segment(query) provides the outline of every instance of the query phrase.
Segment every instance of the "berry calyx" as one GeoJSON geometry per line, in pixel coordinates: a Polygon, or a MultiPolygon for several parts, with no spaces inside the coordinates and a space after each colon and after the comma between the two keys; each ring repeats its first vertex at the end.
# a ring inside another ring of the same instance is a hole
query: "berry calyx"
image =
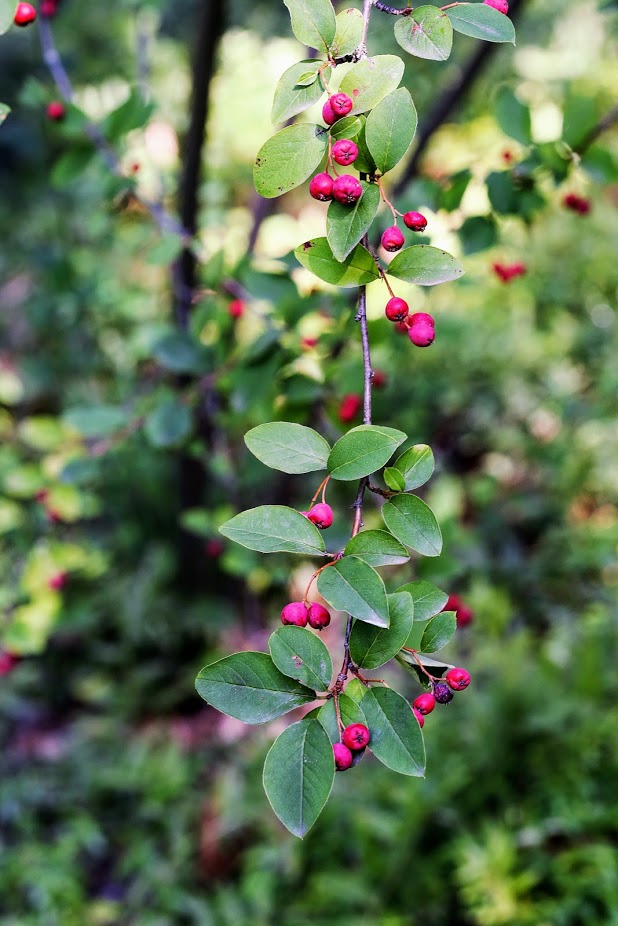
{"type": "Polygon", "coordinates": [[[331,618],[330,612],[322,605],[314,602],[315,603],[310,604],[308,611],[308,624],[314,629],[321,631],[322,629],[330,624],[331,618]]]}
{"type": "Polygon", "coordinates": [[[432,327],[435,327],[435,320],[430,314],[426,313],[419,312],[412,315],[409,320],[411,325],[422,324],[426,324],[432,327]]]}
{"type": "Polygon", "coordinates": [[[433,694],[437,703],[443,704],[447,704],[453,699],[454,695],[452,690],[446,682],[439,682],[433,684],[433,694]]]}
{"type": "Polygon", "coordinates": [[[424,715],[417,710],[419,709],[413,708],[413,713],[416,718],[418,722],[420,727],[423,728],[425,721],[424,715]]]}
{"type": "Polygon", "coordinates": [[[347,726],[344,730],[342,736],[342,741],[345,746],[354,751],[364,749],[370,741],[371,736],[368,728],[364,724],[358,723],[347,726]]]}
{"type": "Polygon", "coordinates": [[[322,113],[322,117],[325,123],[329,126],[333,125],[340,117],[336,114],[331,105],[327,99],[323,106],[322,113]]]}
{"type": "Polygon", "coordinates": [[[413,708],[422,715],[430,714],[434,710],[436,701],[433,694],[427,692],[418,696],[413,703],[413,708]]]}
{"type": "Polygon", "coordinates": [[[347,746],[340,742],[333,744],[333,749],[336,771],[343,771],[349,769],[353,763],[353,754],[347,746]]]}
{"type": "Polygon", "coordinates": [[[465,669],[458,667],[448,670],[445,676],[445,679],[450,688],[456,691],[464,691],[469,685],[471,680],[471,676],[465,669]]]}
{"type": "Polygon", "coordinates": [[[317,527],[320,529],[325,529],[331,526],[333,522],[333,512],[331,506],[325,503],[318,503],[311,508],[307,516],[310,521],[317,527]]]}
{"type": "Polygon", "coordinates": [[[431,345],[435,338],[435,329],[430,325],[426,323],[420,323],[411,325],[408,331],[408,335],[412,343],[419,347],[425,347],[431,345]]]}
{"type": "Polygon", "coordinates": [[[342,139],[336,142],[332,148],[332,156],[337,164],[344,166],[351,164],[356,160],[359,150],[357,146],[352,140],[342,139]]]}
{"type": "Polygon", "coordinates": [[[306,627],[308,620],[308,609],[303,601],[296,601],[288,604],[281,610],[281,620],[284,625],[292,625],[302,627],[306,627]]]}
{"type": "Polygon", "coordinates": [[[403,219],[405,225],[413,231],[417,232],[424,231],[427,225],[427,219],[423,214],[413,211],[409,211],[404,214],[403,219]]]}
{"type": "Polygon", "coordinates": [[[405,241],[404,235],[397,226],[391,226],[386,229],[382,235],[381,240],[382,247],[386,250],[392,252],[400,250],[405,241]]]}
{"type": "Polygon", "coordinates": [[[46,114],[49,119],[53,121],[62,121],[66,115],[66,109],[64,105],[61,101],[52,101],[46,105],[46,114]]]}
{"type": "Polygon", "coordinates": [[[328,173],[324,172],[314,176],[310,182],[309,191],[311,196],[318,201],[328,201],[332,199],[333,186],[334,182],[333,178],[328,173]]]}
{"type": "Polygon", "coordinates": [[[492,7],[502,14],[508,14],[509,6],[507,0],[483,0],[484,4],[492,7]]]}
{"type": "Polygon", "coordinates": [[[34,7],[29,3],[21,2],[17,4],[14,16],[14,24],[19,27],[26,27],[36,20],[37,13],[34,7]]]}
{"type": "Polygon", "coordinates": [[[346,93],[338,92],[330,97],[329,100],[330,105],[337,118],[343,117],[349,113],[353,107],[353,101],[346,93]]]}
{"type": "Polygon", "coordinates": [[[351,205],[357,202],[362,195],[362,187],[358,179],[351,175],[343,174],[334,181],[332,192],[333,198],[343,205],[351,205]]]}
{"type": "Polygon", "coordinates": [[[245,302],[240,299],[236,299],[231,302],[228,306],[228,313],[232,319],[238,319],[242,317],[244,313],[246,306],[245,302]]]}
{"type": "Polygon", "coordinates": [[[406,301],[398,297],[391,297],[388,301],[385,307],[385,313],[388,320],[395,322],[402,322],[408,315],[409,311],[409,307],[406,301]]]}
{"type": "Polygon", "coordinates": [[[347,394],[341,401],[338,412],[339,420],[343,423],[349,423],[357,417],[363,406],[363,400],[361,396],[357,394],[347,394]]]}

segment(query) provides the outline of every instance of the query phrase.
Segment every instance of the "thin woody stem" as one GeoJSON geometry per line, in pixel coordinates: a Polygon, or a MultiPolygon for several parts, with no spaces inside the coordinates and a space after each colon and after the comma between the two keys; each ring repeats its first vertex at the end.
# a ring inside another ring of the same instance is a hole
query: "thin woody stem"
{"type": "Polygon", "coordinates": [[[402,649],[405,652],[410,653],[417,663],[421,671],[433,682],[437,681],[436,677],[430,674],[423,665],[416,652],[414,649],[411,649],[404,646],[402,649]]]}
{"type": "Polygon", "coordinates": [[[412,7],[408,6],[402,9],[392,7],[378,0],[374,0],[374,5],[377,10],[393,15],[399,15],[408,16],[413,12],[412,7]]]}

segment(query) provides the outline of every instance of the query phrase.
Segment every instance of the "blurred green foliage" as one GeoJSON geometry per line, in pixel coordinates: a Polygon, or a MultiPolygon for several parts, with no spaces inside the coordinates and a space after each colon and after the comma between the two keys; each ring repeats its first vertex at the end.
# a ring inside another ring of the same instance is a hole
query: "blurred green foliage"
{"type": "MultiPolygon", "coordinates": [[[[573,3],[527,4],[518,25],[518,47],[500,50],[454,118],[435,135],[418,176],[396,204],[428,212],[433,242],[465,256],[466,277],[434,291],[398,285],[397,293],[436,317],[438,336],[432,350],[416,351],[382,319],[384,293],[377,283],[369,291],[374,368],[387,372],[387,386],[374,392],[375,418],[432,445],[439,467],[425,494],[443,525],[446,552],[416,573],[463,595],[476,614],[450,651],[473,672],[473,688],[425,726],[430,766],[426,782],[400,780],[370,760],[352,772],[305,843],[292,842],[268,813],[258,774],[273,730],[247,730],[204,709],[192,689],[197,669],[231,648],[262,648],[295,578],[285,557],[264,558],[232,545],[213,550],[218,523],[259,499],[305,507],[316,487],[309,478],[274,476],[243,450],[246,429],[276,417],[310,423],[332,439],[344,430],[336,414],[341,396],[359,391],[361,361],[352,303],[297,269],[289,248],[322,231],[323,211],[300,190],[261,225],[253,263],[244,256],[256,202],[251,187],[251,162],[268,133],[272,90],[281,71],[300,56],[281,3],[231,3],[212,95],[200,225],[200,292],[187,333],[174,328],[169,266],[178,242],[161,236],[130,192],[173,199],[178,168],[176,135],[186,130],[189,45],[198,4],[114,3],[104,8],[64,0],[55,34],[78,89],[78,107],[102,125],[118,151],[128,179],[114,178],[84,141],[78,109],[58,127],[44,121],[44,104],[54,96],[32,32],[2,37],[2,98],[13,110],[0,128],[0,283],[0,644],[30,657],[1,679],[0,926],[212,924],[216,926],[402,926],[454,922],[472,926],[568,926],[618,923],[616,700],[616,424],[616,133],[603,134],[573,163],[569,157],[617,96],[612,13],[573,3]],[[137,36],[147,50],[148,106],[120,109],[135,82],[137,36]],[[181,460],[201,462],[208,474],[202,495],[187,508],[180,483],[181,460]],[[203,569],[189,586],[181,566],[187,535],[204,548],[203,569]],[[570,190],[591,198],[591,214],[580,217],[561,206],[570,190]],[[524,261],[528,273],[504,285],[491,265],[524,261]],[[240,292],[249,305],[241,321],[232,322],[226,304],[240,292]],[[49,581],[67,573],[62,588],[49,581]]],[[[459,36],[454,57],[436,79],[434,63],[408,60],[406,81],[422,115],[474,45],[459,36]]],[[[392,51],[392,20],[376,15],[375,51],[392,51]]],[[[350,493],[339,485],[331,498],[337,510],[343,540],[350,493]]],[[[393,571],[392,588],[413,576],[408,566],[393,571]]]]}

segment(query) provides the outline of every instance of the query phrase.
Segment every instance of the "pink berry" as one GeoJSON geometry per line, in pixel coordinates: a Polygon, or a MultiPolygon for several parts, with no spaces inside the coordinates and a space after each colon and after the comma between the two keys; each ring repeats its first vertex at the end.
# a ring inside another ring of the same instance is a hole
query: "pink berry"
{"type": "Polygon", "coordinates": [[[398,297],[393,297],[388,300],[385,309],[385,313],[388,320],[395,322],[402,322],[408,315],[409,311],[409,307],[406,301],[398,297]]]}
{"type": "Polygon", "coordinates": [[[50,590],[58,591],[62,589],[66,584],[68,579],[68,573],[63,571],[52,575],[48,581],[48,586],[50,590]]]}
{"type": "Polygon", "coordinates": [[[340,116],[336,114],[332,107],[330,102],[326,101],[323,106],[322,113],[322,117],[325,123],[329,126],[333,125],[340,117],[340,116]]]}
{"type": "Polygon", "coordinates": [[[442,611],[455,611],[457,624],[459,628],[463,627],[471,623],[474,618],[474,613],[463,601],[459,595],[450,595],[442,611]]]}
{"type": "Polygon", "coordinates": [[[425,347],[431,345],[435,338],[435,329],[429,324],[420,323],[411,326],[408,331],[408,335],[412,343],[419,347],[425,347]]]}
{"type": "Polygon", "coordinates": [[[332,192],[333,198],[342,204],[347,205],[355,204],[360,198],[362,194],[362,187],[358,179],[351,175],[343,174],[334,181],[332,192]]]}
{"type": "Polygon", "coordinates": [[[333,512],[331,506],[325,503],[318,503],[311,508],[307,516],[310,521],[317,527],[321,529],[325,529],[331,526],[333,522],[333,512]]]}
{"type": "Polygon", "coordinates": [[[284,607],[281,613],[281,620],[284,625],[291,625],[305,627],[308,621],[308,609],[303,601],[296,601],[288,604],[284,607]]]}
{"type": "Polygon", "coordinates": [[[425,230],[427,223],[425,216],[418,212],[411,211],[404,214],[403,219],[405,225],[413,231],[419,232],[425,230]]]}
{"type": "Polygon", "coordinates": [[[352,753],[348,747],[342,743],[335,743],[333,746],[333,751],[335,762],[336,771],[343,771],[349,769],[353,763],[353,757],[352,753]]]}
{"type": "Polygon", "coordinates": [[[563,200],[563,204],[566,208],[578,213],[579,214],[584,215],[589,213],[591,208],[590,200],[584,197],[582,197],[574,193],[568,193],[563,200]]]}
{"type": "Polygon", "coordinates": [[[433,318],[429,313],[414,313],[410,318],[410,325],[421,324],[425,324],[435,328],[435,322],[433,318]]]}
{"type": "Polygon", "coordinates": [[[492,7],[497,10],[504,15],[508,14],[509,8],[507,0],[483,0],[484,4],[492,7]]]}
{"type": "Polygon", "coordinates": [[[381,242],[382,246],[385,250],[393,252],[401,249],[405,241],[404,235],[397,226],[391,226],[386,229],[382,235],[381,242]]]}
{"type": "Polygon", "coordinates": [[[318,201],[328,201],[332,199],[333,186],[334,180],[328,173],[324,172],[314,176],[310,182],[309,191],[311,196],[318,201]]]}
{"type": "Polygon", "coordinates": [[[342,742],[350,749],[354,751],[364,749],[370,741],[371,735],[367,727],[363,724],[359,723],[348,725],[344,730],[342,736],[342,742]]]}
{"type": "Polygon", "coordinates": [[[353,101],[347,94],[339,92],[329,98],[329,102],[332,109],[338,118],[347,115],[353,109],[353,101]]]}
{"type": "Polygon", "coordinates": [[[346,166],[354,162],[358,155],[358,147],[354,142],[346,139],[341,139],[334,144],[332,148],[332,156],[336,163],[346,166]]]}
{"type": "Polygon", "coordinates": [[[357,417],[363,406],[363,400],[361,396],[357,394],[347,394],[341,401],[338,412],[339,420],[343,423],[348,423],[352,421],[357,417]]]}
{"type": "Polygon", "coordinates": [[[53,121],[62,121],[66,115],[66,109],[64,105],[61,101],[51,101],[46,108],[46,114],[49,119],[53,121]]]}
{"type": "Polygon", "coordinates": [[[456,691],[462,691],[470,685],[471,678],[470,674],[463,668],[456,667],[448,670],[445,676],[445,679],[450,688],[456,691]]]}
{"type": "Polygon", "coordinates": [[[209,558],[216,559],[222,555],[225,549],[223,542],[215,537],[205,542],[204,549],[205,554],[209,558]]]}
{"type": "Polygon", "coordinates": [[[373,376],[372,383],[375,388],[384,388],[387,384],[388,380],[387,376],[384,371],[380,370],[375,370],[373,376]]]}
{"type": "Polygon", "coordinates": [[[41,16],[48,18],[52,18],[57,12],[57,5],[56,0],[42,0],[39,9],[41,16]]]}
{"type": "Polygon", "coordinates": [[[21,27],[25,27],[35,21],[37,16],[35,8],[29,3],[21,2],[17,4],[14,16],[14,25],[21,27]]]}
{"type": "Polygon", "coordinates": [[[435,707],[435,699],[432,693],[427,692],[418,696],[413,703],[413,708],[417,710],[420,714],[425,715],[431,713],[435,707]]]}
{"type": "Polygon", "coordinates": [[[0,676],[6,675],[13,671],[13,670],[22,659],[18,656],[6,651],[0,650],[0,676]]]}
{"type": "Polygon", "coordinates": [[[315,603],[310,604],[308,612],[308,623],[313,629],[320,630],[329,625],[331,620],[331,616],[328,610],[323,605],[313,602],[315,603]]]}
{"type": "Polygon", "coordinates": [[[236,299],[231,302],[228,306],[228,313],[233,319],[237,319],[241,318],[245,311],[246,305],[244,301],[240,299],[236,299]]]}
{"type": "Polygon", "coordinates": [[[413,713],[416,718],[418,722],[420,727],[423,728],[425,721],[423,714],[419,712],[417,708],[413,708],[413,713]]]}

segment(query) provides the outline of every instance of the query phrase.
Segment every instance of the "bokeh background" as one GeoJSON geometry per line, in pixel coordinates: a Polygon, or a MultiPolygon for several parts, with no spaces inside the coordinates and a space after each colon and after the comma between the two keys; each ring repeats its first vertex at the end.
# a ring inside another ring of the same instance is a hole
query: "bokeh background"
{"type": "MultiPolygon", "coordinates": [[[[424,126],[450,91],[455,103],[414,164],[396,173],[398,207],[420,209],[430,217],[431,241],[464,258],[467,275],[459,282],[427,290],[402,285],[398,294],[435,315],[438,335],[431,350],[417,351],[381,317],[385,293],[374,283],[369,294],[374,366],[387,376],[375,395],[375,418],[433,446],[439,467],[424,493],[446,535],[443,556],[389,571],[389,585],[425,577],[463,599],[474,615],[450,645],[451,661],[468,666],[474,684],[449,707],[427,718],[428,775],[423,781],[396,776],[370,758],[342,780],[317,825],[302,843],[287,834],[270,811],[259,780],[265,752],[281,722],[253,729],[210,711],[194,693],[194,678],[201,666],[234,649],[264,648],[281,609],[310,567],[279,555],[266,558],[221,541],[216,527],[237,510],[267,501],[305,508],[316,486],[311,477],[282,477],[250,458],[241,437],[251,426],[277,418],[307,422],[332,439],[349,427],[338,418],[341,399],[361,390],[361,356],[349,295],[319,284],[295,264],[289,248],[322,231],[325,211],[302,188],[266,208],[252,191],[252,162],[271,129],[271,97],[281,71],[308,53],[293,39],[282,2],[220,2],[208,42],[217,62],[208,90],[208,130],[199,189],[199,268],[187,318],[178,313],[178,236],[161,232],[133,193],[176,207],[192,88],[192,49],[210,4],[114,1],[103,5],[62,0],[52,30],[76,89],[76,107],[61,124],[46,119],[45,106],[58,95],[41,60],[37,25],[0,38],[0,99],[13,108],[0,130],[0,646],[4,673],[0,679],[0,926],[442,926],[581,926],[618,924],[618,710],[616,701],[617,455],[618,136],[614,125],[598,128],[617,100],[618,76],[615,5],[529,0],[516,4],[517,42],[476,60],[476,42],[459,35],[446,65],[406,57],[406,78],[424,126]],[[83,114],[98,125],[118,157],[124,176],[114,176],[83,133],[83,114]],[[564,207],[569,192],[590,200],[587,215],[564,207]],[[495,265],[525,264],[525,272],[504,283],[495,265]],[[234,297],[247,303],[239,320],[228,313],[234,297]]],[[[397,53],[390,17],[374,12],[370,51],[397,53]]],[[[328,540],[333,549],[349,528],[346,484],[332,488],[337,521],[328,540]]],[[[398,681],[411,696],[419,691],[411,678],[398,681]]]]}

